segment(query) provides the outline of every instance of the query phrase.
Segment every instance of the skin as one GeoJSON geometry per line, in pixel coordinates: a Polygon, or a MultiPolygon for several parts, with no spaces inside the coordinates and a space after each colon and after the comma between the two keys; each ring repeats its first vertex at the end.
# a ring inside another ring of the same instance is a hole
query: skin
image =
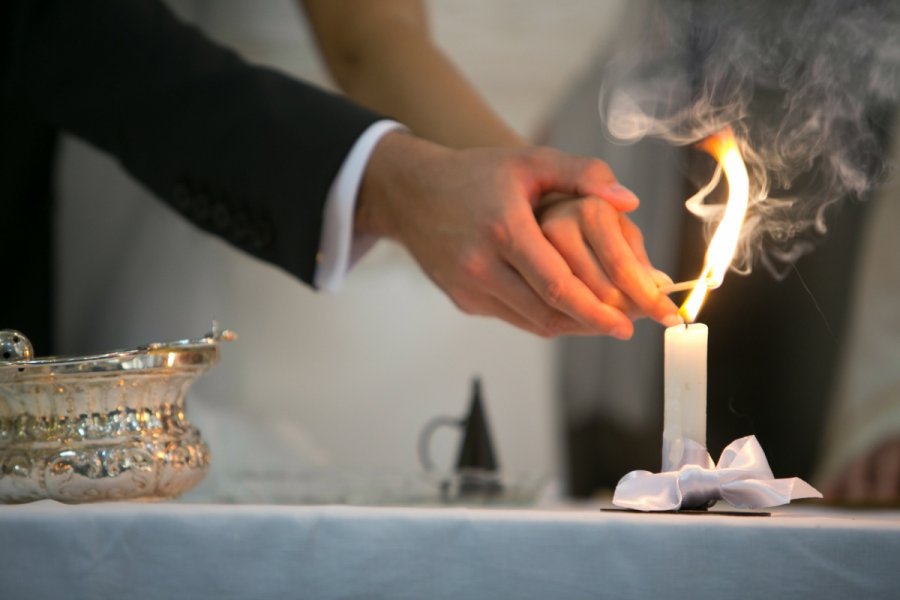
{"type": "MultiPolygon", "coordinates": [[[[578,168],[602,173],[605,166],[589,166],[574,157],[558,158],[570,166],[556,173],[558,186],[527,171],[536,159],[528,153],[453,154],[407,136],[404,140],[393,136],[378,147],[364,182],[357,229],[378,231],[405,244],[428,275],[466,312],[494,316],[539,335],[607,333],[625,339],[633,329],[625,316],[635,319],[647,315],[669,326],[678,320],[674,304],[655,290],[672,281],[649,263],[640,232],[625,213],[636,208],[637,200],[600,182],[614,181],[610,172],[596,178],[595,183],[579,187],[578,168]],[[398,169],[397,160],[429,163],[418,174],[398,169]],[[382,177],[392,169],[398,178],[395,190],[404,190],[414,202],[391,194],[392,183],[382,177]],[[575,199],[558,192],[587,193],[575,199]],[[422,155],[404,157],[402,147],[422,155]]],[[[417,135],[453,149],[492,147],[523,148],[528,144],[501,120],[429,38],[426,12],[420,0],[297,0],[312,25],[323,58],[342,91],[361,104],[403,122],[417,135]]],[[[837,501],[900,500],[900,438],[888,441],[851,464],[822,491],[837,501]]]]}
{"type": "Polygon", "coordinates": [[[830,501],[849,503],[863,503],[896,504],[900,499],[900,438],[894,437],[883,442],[850,463],[834,478],[823,486],[823,495],[830,501]]]}
{"type": "Polygon", "coordinates": [[[648,262],[639,230],[622,213],[636,209],[637,197],[619,185],[603,161],[563,155],[547,149],[530,149],[494,112],[429,38],[424,7],[419,0],[304,0],[300,3],[311,23],[324,60],[341,89],[356,102],[404,123],[417,135],[389,134],[377,147],[367,168],[357,205],[357,231],[394,238],[410,251],[423,270],[465,313],[496,317],[540,336],[604,334],[627,340],[634,332],[630,317],[649,316],[667,325],[678,322],[676,305],[656,291],[659,275],[648,262]],[[553,219],[541,229],[534,211],[547,209],[553,219]],[[554,208],[561,198],[570,199],[562,208],[554,208]]]}
{"type": "Polygon", "coordinates": [[[671,279],[663,273],[654,269],[646,252],[642,232],[627,216],[605,197],[599,196],[557,202],[541,211],[540,220],[543,233],[580,280],[603,302],[634,318],[647,315],[668,326],[677,324],[680,320],[671,312],[674,305],[669,298],[658,292],[659,286],[671,284],[671,279]]]}
{"type": "Polygon", "coordinates": [[[351,98],[366,107],[401,121],[417,135],[452,148],[495,146],[523,147],[527,145],[486,103],[452,63],[430,39],[425,8],[420,0],[303,0],[301,4],[311,25],[324,61],[339,87],[351,98]]]}
{"type": "MultiPolygon", "coordinates": [[[[512,149],[497,148],[454,150],[402,133],[390,133],[377,145],[367,168],[359,194],[356,223],[357,232],[394,238],[410,251],[426,274],[466,313],[497,317],[544,337],[566,334],[605,334],[627,340],[633,333],[633,324],[620,308],[602,301],[569,266],[538,225],[533,212],[541,197],[552,192],[596,199],[614,214],[636,208],[638,198],[617,183],[609,168],[600,160],[571,156],[546,148],[512,149]]],[[[609,256],[617,260],[629,255],[636,269],[621,268],[615,272],[626,288],[635,290],[635,306],[653,306],[662,317],[661,300],[669,303],[667,320],[677,309],[648,282],[647,272],[630,243],[643,244],[622,234],[608,239],[609,256]]],[[[621,228],[623,222],[616,218],[612,227],[621,228]]]]}

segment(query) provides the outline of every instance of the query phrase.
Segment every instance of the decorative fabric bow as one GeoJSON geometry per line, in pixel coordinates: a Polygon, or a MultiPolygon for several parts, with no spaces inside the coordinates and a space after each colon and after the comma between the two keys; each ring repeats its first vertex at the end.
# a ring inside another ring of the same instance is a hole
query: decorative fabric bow
{"type": "Polygon", "coordinates": [[[704,447],[689,439],[685,440],[686,455],[700,451],[706,457],[707,467],[690,463],[675,471],[657,473],[640,470],[630,472],[618,482],[612,503],[619,507],[642,511],[666,511],[706,506],[721,498],[736,508],[762,508],[783,505],[800,498],[822,498],[821,493],[799,477],[775,479],[762,449],[755,436],[749,436],[733,441],[724,449],[717,465],[713,466],[712,460],[704,447]]]}

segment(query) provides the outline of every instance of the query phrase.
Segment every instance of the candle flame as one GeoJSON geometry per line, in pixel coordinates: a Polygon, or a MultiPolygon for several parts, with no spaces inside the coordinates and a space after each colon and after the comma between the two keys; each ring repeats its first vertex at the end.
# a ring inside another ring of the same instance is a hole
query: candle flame
{"type": "Polygon", "coordinates": [[[708,247],[703,268],[696,284],[680,308],[680,314],[687,322],[694,322],[709,291],[721,285],[735,255],[743,221],[747,210],[749,195],[749,179],[747,170],[732,130],[729,127],[701,141],[699,147],[715,158],[723,169],[729,189],[727,202],[722,219],[717,227],[708,247]]]}

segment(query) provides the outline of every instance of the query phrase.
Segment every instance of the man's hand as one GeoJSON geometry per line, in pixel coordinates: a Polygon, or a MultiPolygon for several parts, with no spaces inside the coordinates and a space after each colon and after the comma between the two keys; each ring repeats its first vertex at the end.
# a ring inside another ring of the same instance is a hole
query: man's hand
{"type": "MultiPolygon", "coordinates": [[[[540,228],[533,213],[540,197],[552,192],[601,198],[616,211],[632,211],[639,203],[632,193],[618,185],[608,166],[598,160],[568,156],[550,149],[497,149],[451,150],[403,133],[389,133],[378,144],[367,167],[357,201],[356,231],[390,237],[405,245],[423,270],[465,313],[495,316],[544,337],[566,334],[608,334],[625,340],[633,334],[633,324],[620,308],[604,302],[574,272],[540,228]]],[[[652,314],[659,319],[676,318],[677,308],[654,288],[641,295],[633,290],[622,293],[634,299],[637,307],[654,305],[652,314]]],[[[611,259],[624,261],[623,269],[640,262],[630,245],[623,247],[615,241],[611,259]]]]}

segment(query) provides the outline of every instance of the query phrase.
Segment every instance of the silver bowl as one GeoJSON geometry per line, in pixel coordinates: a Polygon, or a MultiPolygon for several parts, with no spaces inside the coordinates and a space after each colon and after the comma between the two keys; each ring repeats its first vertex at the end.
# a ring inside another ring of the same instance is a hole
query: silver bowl
{"type": "Polygon", "coordinates": [[[126,499],[158,500],[177,496],[197,484],[204,477],[210,462],[209,448],[185,415],[185,393],[196,378],[217,363],[219,342],[235,337],[230,331],[221,332],[215,330],[203,338],[142,346],[135,349],[92,356],[33,358],[30,344],[22,334],[10,330],[0,331],[0,502],[19,503],[48,498],[68,503],[126,499]]]}

